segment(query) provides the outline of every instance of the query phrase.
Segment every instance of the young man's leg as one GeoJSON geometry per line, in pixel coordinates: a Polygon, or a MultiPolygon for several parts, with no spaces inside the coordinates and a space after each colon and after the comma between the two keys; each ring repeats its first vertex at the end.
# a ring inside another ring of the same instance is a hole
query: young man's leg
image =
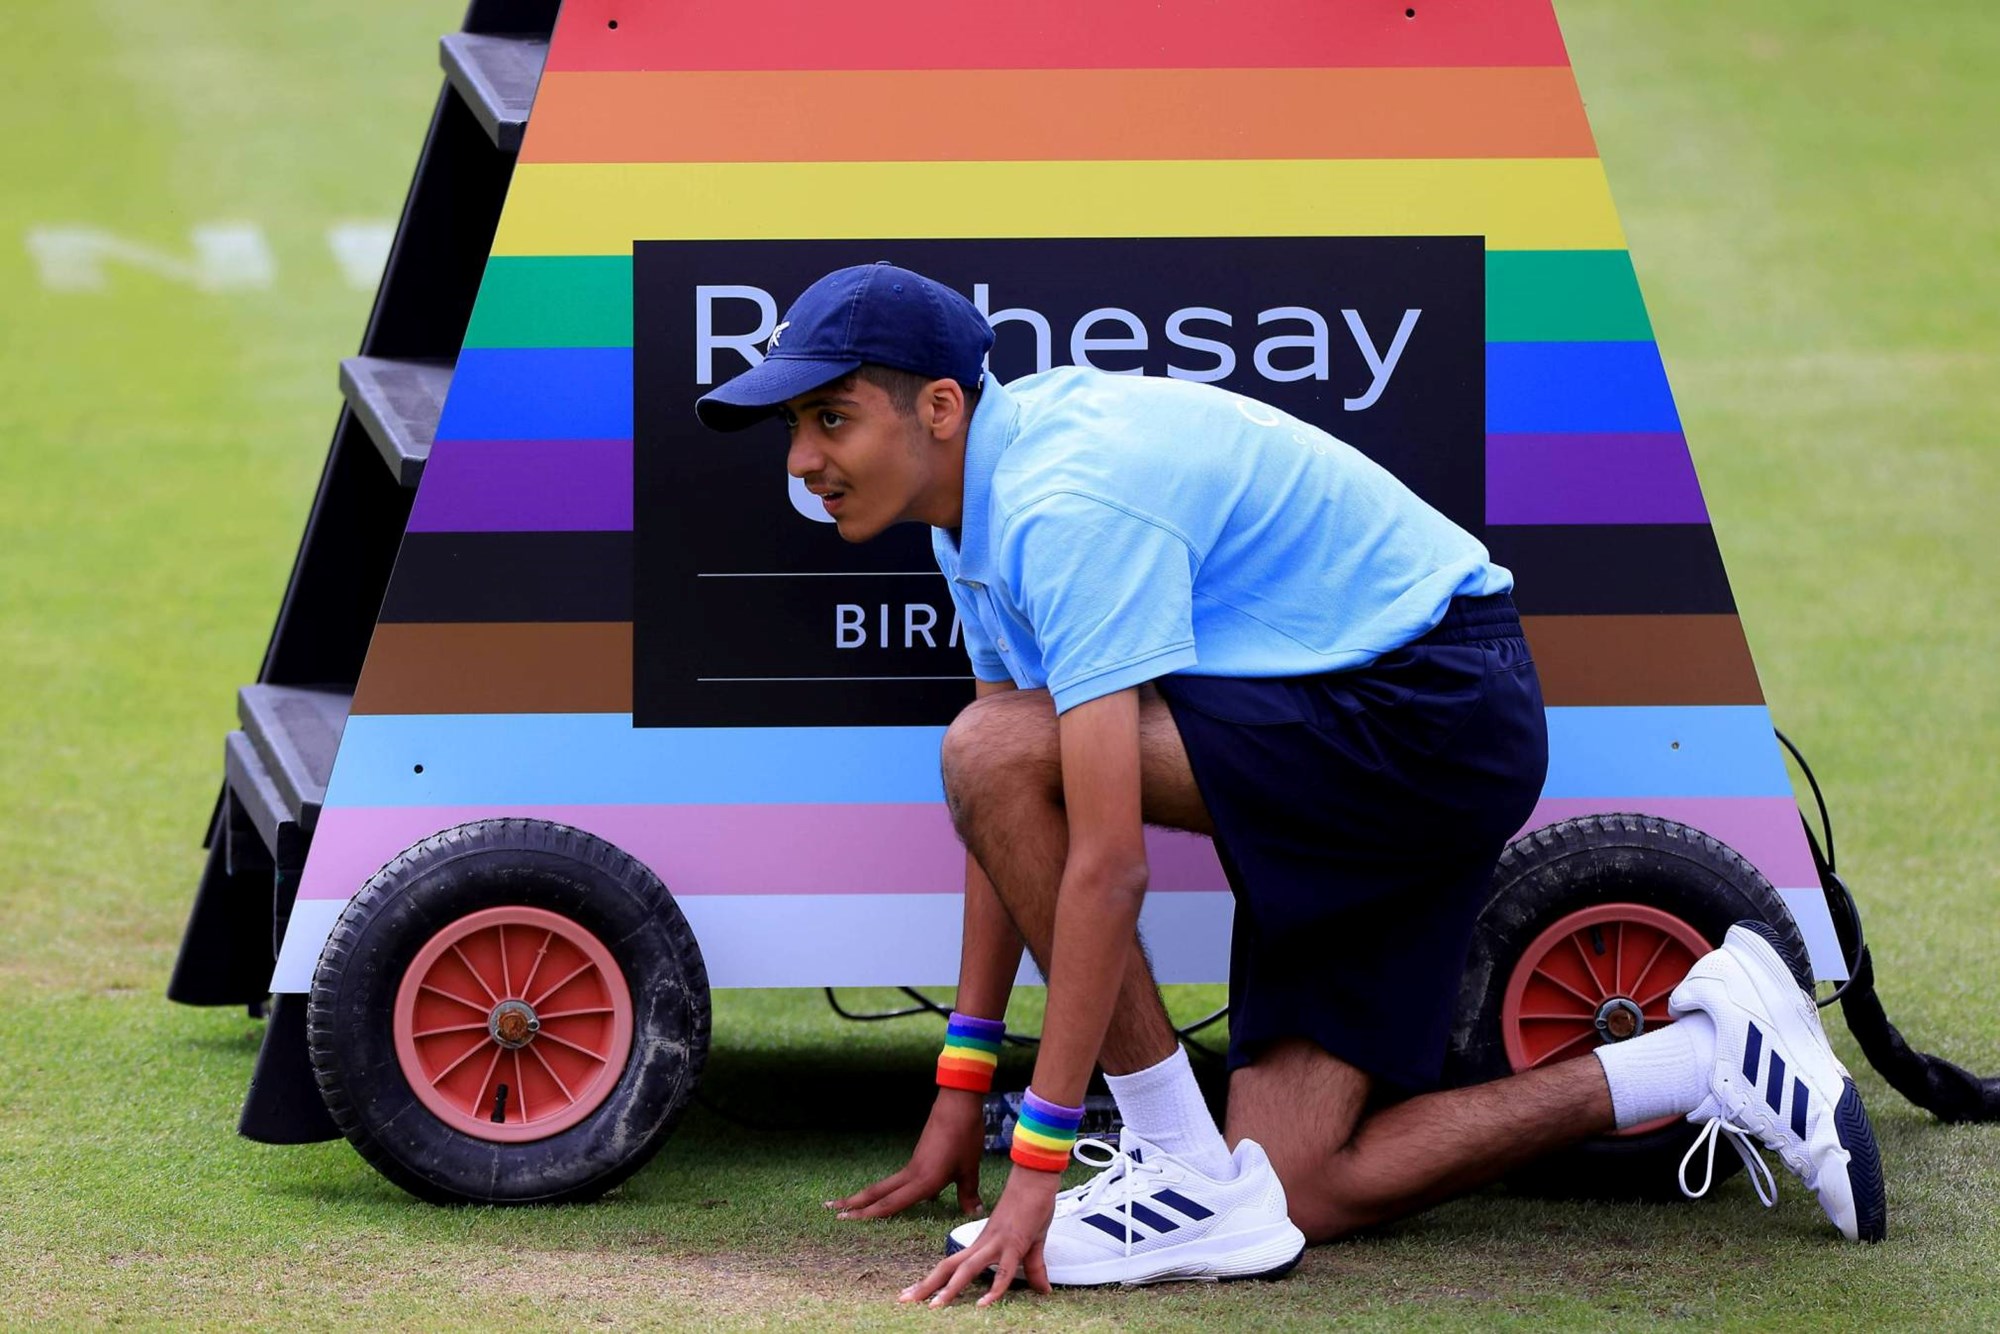
{"type": "MultiPolygon", "coordinates": [[[[959,830],[1045,974],[1052,947],[1056,898],[1067,850],[1055,714],[1047,691],[1015,691],[986,697],[964,711],[947,736],[943,754],[947,791],[959,830]]],[[[1127,1123],[1153,1143],[1216,1176],[1230,1172],[1230,1152],[1205,1105],[1135,934],[1128,953],[1126,972],[1099,1061],[1127,1123]]],[[[1148,822],[1207,833],[1207,818],[1190,780],[1176,781],[1187,770],[1177,732],[1158,697],[1146,697],[1141,710],[1142,781],[1148,822]]]]}
{"type": "Polygon", "coordinates": [[[1291,1218],[1313,1242],[1324,1241],[1414,1212],[1488,1183],[1537,1157],[1615,1128],[1612,1099],[1601,1062],[1588,1056],[1480,1086],[1421,1095],[1371,1115],[1363,1114],[1372,1083],[1366,1075],[1302,1037],[1272,1043],[1231,1076],[1226,1134],[1231,1144],[1249,1138],[1262,1144],[1285,1185],[1291,1218]]]}
{"type": "MultiPolygon", "coordinates": [[[[1421,1097],[1361,1123],[1368,1077],[1303,1039],[1275,1045],[1231,1078],[1228,1144],[1252,1138],[1266,1150],[1290,1194],[1298,1182],[1293,1217],[1316,1240],[1409,1212],[1491,1180],[1536,1156],[1612,1128],[1612,1104],[1600,1062],[1587,1058],[1477,1089],[1421,1097]]],[[[1056,897],[1067,847],[1055,714],[1046,691],[1019,691],[987,697],[968,709],[947,735],[943,763],[955,821],[1038,961],[1049,958],[1056,897]]],[[[1192,1076],[1147,1075],[1169,1061],[1185,1062],[1136,938],[1101,1060],[1126,1113],[1141,1111],[1149,1138],[1199,1141],[1195,1129],[1175,1131],[1142,1114],[1153,1109],[1208,1120],[1200,1102],[1187,1106],[1192,1076]],[[1118,1085],[1136,1075],[1142,1084],[1128,1096],[1118,1085]]],[[[1142,781],[1147,822],[1204,833],[1213,832],[1170,710],[1152,691],[1141,699],[1142,781]]]]}
{"type": "MultiPolygon", "coordinates": [[[[1546,1152],[1655,1116],[1692,1110],[1707,1061],[1697,1049],[1699,1028],[1674,1026],[1620,1046],[1625,1091],[1616,1115],[1603,1061],[1589,1056],[1476,1088],[1424,1095],[1362,1120],[1370,1083],[1363,1073],[1303,1038],[1271,1043],[1232,1077],[1227,1142],[1254,1140],[1266,1150],[1286,1188],[1294,1219],[1315,1241],[1417,1210],[1492,1180],[1546,1152]]],[[[1055,906],[1067,846],[1055,714],[1046,691],[1019,691],[989,696],[967,709],[946,736],[944,774],[955,820],[1037,960],[1049,959],[1055,906]]],[[[1130,1123],[1150,1138],[1198,1146],[1213,1132],[1136,938],[1101,1060],[1130,1123]]],[[[1152,690],[1141,698],[1142,781],[1148,822],[1207,834],[1214,832],[1171,712],[1152,690]]]]}
{"type": "MultiPolygon", "coordinates": [[[[1003,692],[977,700],[962,712],[946,734],[942,759],[947,797],[958,832],[992,884],[1045,977],[1053,939],[1056,898],[1068,851],[1067,823],[1062,806],[1058,736],[1052,700],[1045,690],[1003,692]]],[[[1122,1075],[1155,1064],[1176,1050],[1176,1037],[1135,935],[1116,1009],[1100,1055],[1100,1066],[1109,1073],[1122,1075]]],[[[1141,712],[1143,784],[1149,796],[1156,787],[1154,769],[1166,766],[1159,726],[1173,727],[1156,700],[1141,712]]],[[[1166,817],[1148,807],[1148,822],[1168,823],[1166,817]]]]}

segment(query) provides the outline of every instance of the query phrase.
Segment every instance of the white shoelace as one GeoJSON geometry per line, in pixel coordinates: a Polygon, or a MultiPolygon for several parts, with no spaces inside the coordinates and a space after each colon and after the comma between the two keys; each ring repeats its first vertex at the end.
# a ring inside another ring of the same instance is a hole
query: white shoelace
{"type": "Polygon", "coordinates": [[[1707,1122],[1685,1155],[1680,1166],[1679,1183],[1684,1195],[1691,1199],[1704,1195],[1712,1185],[1717,1142],[1726,1136],[1745,1164],[1759,1199],[1766,1208],[1774,1207],[1777,1197],[1775,1179],[1767,1164],[1755,1147],[1750,1131],[1718,1115],[1707,1122]],[[1688,1183],[1688,1167],[1705,1143],[1707,1150],[1705,1174],[1700,1188],[1691,1188],[1688,1183]]]}
{"type": "Polygon", "coordinates": [[[1131,1208],[1137,1190],[1133,1184],[1135,1176],[1149,1171],[1149,1166],[1141,1159],[1134,1159],[1124,1150],[1122,1139],[1116,1146],[1100,1138],[1081,1138],[1073,1144],[1072,1155],[1078,1162],[1104,1170],[1083,1185],[1061,1192],[1058,1197],[1058,1214],[1080,1211],[1098,1204],[1100,1196],[1122,1195],[1114,1202],[1107,1198],[1103,1205],[1115,1212],[1122,1209],[1124,1228],[1124,1254],[1128,1259],[1132,1252],[1134,1224],[1131,1208]]]}

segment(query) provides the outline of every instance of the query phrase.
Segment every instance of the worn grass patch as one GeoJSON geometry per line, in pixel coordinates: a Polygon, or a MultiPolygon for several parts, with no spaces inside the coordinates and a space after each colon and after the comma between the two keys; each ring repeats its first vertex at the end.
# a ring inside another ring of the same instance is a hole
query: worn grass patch
{"type": "MultiPolygon", "coordinates": [[[[1737,1179],[1698,1207],[1586,1206],[1489,1193],[1309,1256],[1287,1282],[1014,1300],[998,1311],[911,1312],[890,1300],[939,1251],[945,1206],[879,1224],[839,1225],[816,1204],[899,1164],[906,1136],[857,1111],[859,1089],[913,1126],[925,1102],[936,1024],[846,1025],[808,993],[722,993],[705,1099],[653,1164],[599,1205],[553,1210],[440,1209],[413,1203],[340,1143],[277,1150],[232,1134],[262,1025],[234,1013],[179,1010],[159,1000],[192,890],[234,687],[254,674],[338,407],[332,368],[355,344],[368,299],[343,285],[319,238],[326,223],[394,214],[438,83],[432,41],[459,21],[458,0],[313,7],[102,1],[6,14],[1,143],[0,565],[0,1325],[571,1327],[1296,1327],[1985,1327],[2000,1325],[2000,1128],[1937,1126],[1862,1072],[1889,1171],[1892,1241],[1868,1250],[1840,1247],[1794,1182],[1768,1214],[1737,1179]],[[184,254],[189,225],[232,218],[264,226],[280,268],[269,292],[213,293],[127,267],[99,294],[45,291],[19,241],[31,226],[85,223],[184,254]]],[[[1559,7],[1775,717],[1806,746],[1837,808],[1842,864],[1862,896],[1888,1005],[1913,1039],[1980,1069],[2000,1069],[2000,1015],[1990,983],[2000,951],[2000,826],[1990,818],[2000,741],[2000,525],[2000,315],[1989,254],[2000,157],[1983,109],[2000,66],[2000,12],[1974,0],[1895,8],[1849,0],[1782,0],[1749,10],[1690,1],[1564,0],[1559,7]]],[[[1176,993],[1178,1013],[1202,1013],[1214,991],[1176,993]]]]}

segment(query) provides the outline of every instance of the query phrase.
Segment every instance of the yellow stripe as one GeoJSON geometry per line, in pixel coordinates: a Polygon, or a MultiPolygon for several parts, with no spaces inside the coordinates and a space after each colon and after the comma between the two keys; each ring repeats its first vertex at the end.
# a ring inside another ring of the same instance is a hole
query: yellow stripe
{"type": "Polygon", "coordinates": [[[1074,1141],[1074,1137],[1061,1139],[1041,1134],[1026,1126],[1017,1122],[1014,1134],[1015,1140],[1052,1152],[1067,1153],[1074,1141]]]}
{"type": "Polygon", "coordinates": [[[492,252],[497,255],[628,254],[633,239],[925,238],[1321,235],[1484,235],[1489,249],[1623,249],[1625,242],[1600,161],[1588,159],[1404,160],[622,164],[523,163],[516,168],[492,252]]]}
{"type": "Polygon", "coordinates": [[[992,1070],[997,1067],[997,1056],[987,1053],[954,1048],[950,1048],[940,1055],[940,1062],[992,1070]]]}

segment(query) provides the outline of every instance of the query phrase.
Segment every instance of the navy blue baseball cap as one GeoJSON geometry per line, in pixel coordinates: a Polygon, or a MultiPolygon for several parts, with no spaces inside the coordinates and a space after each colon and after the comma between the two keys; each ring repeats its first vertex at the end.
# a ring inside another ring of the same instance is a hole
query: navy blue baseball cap
{"type": "Polygon", "coordinates": [[[873,363],[937,379],[952,378],[968,389],[978,388],[995,335],[988,321],[965,297],[949,287],[884,261],[839,269],[817,280],[793,303],[773,333],[761,363],[712,390],[696,403],[698,417],[709,428],[725,431],[739,430],[774,414],[783,402],[873,363]]]}

